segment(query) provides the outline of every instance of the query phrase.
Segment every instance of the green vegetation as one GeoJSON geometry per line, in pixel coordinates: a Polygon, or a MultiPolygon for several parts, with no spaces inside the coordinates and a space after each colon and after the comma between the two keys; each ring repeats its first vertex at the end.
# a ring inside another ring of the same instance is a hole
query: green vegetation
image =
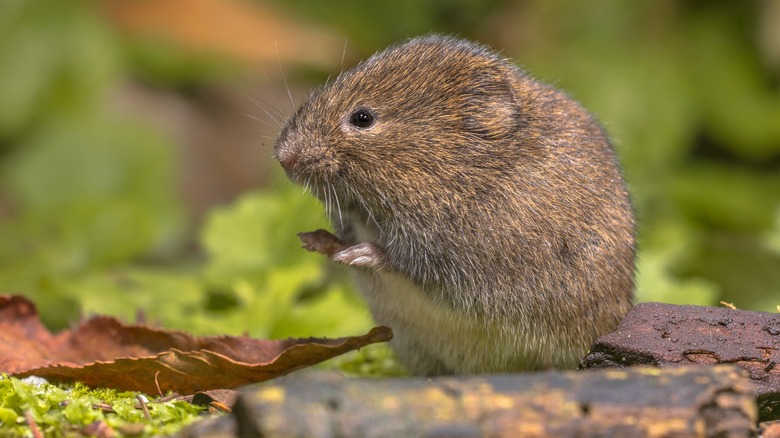
{"type": "Polygon", "coordinates": [[[19,379],[0,376],[0,436],[29,436],[28,415],[45,437],[56,437],[96,435],[95,431],[88,433],[90,426],[103,422],[122,435],[143,436],[170,435],[197,419],[202,408],[183,401],[148,401],[142,397],[149,415],[147,419],[140,405],[139,394],[105,389],[91,389],[79,384],[68,387],[57,386],[31,379],[19,379]]]}

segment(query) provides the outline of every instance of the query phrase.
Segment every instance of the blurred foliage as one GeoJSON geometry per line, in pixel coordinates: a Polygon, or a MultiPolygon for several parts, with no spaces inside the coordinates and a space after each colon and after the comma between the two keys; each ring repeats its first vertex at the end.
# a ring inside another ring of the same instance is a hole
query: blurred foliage
{"type": "MultiPolygon", "coordinates": [[[[108,104],[115,89],[131,78],[177,94],[219,83],[233,67],[210,55],[181,52],[173,46],[117,36],[90,1],[7,0],[0,5],[0,292],[26,294],[38,303],[42,317],[54,329],[77,321],[81,314],[97,312],[147,320],[200,334],[229,333],[267,337],[351,335],[370,327],[369,316],[340,271],[300,248],[294,233],[326,226],[322,209],[303,190],[285,185],[271,191],[253,192],[210,213],[201,228],[191,232],[187,210],[176,188],[181,148],[145,114],[127,116],[108,104]],[[189,243],[196,242],[200,252],[193,256],[189,243]]],[[[289,13],[341,30],[361,57],[405,37],[434,31],[459,34],[499,46],[536,76],[570,92],[602,119],[621,156],[639,217],[638,299],[701,304],[733,301],[739,308],[774,310],[780,299],[780,62],[760,30],[759,17],[770,14],[763,26],[780,26],[779,13],[769,14],[770,2],[676,2],[600,0],[594,2],[473,0],[377,3],[376,8],[351,0],[325,2],[299,0],[273,3],[289,13]]],[[[345,367],[364,374],[392,368],[382,350],[373,350],[345,367]]]]}
{"type": "Polygon", "coordinates": [[[182,51],[176,44],[155,38],[145,37],[123,38],[123,49],[128,61],[127,65],[130,73],[145,83],[164,88],[179,90],[201,87],[205,84],[216,84],[232,78],[240,67],[231,58],[214,54],[204,54],[182,51]]]}
{"type": "Polygon", "coordinates": [[[308,19],[327,24],[346,33],[348,37],[348,45],[356,47],[362,54],[367,56],[381,48],[412,36],[433,31],[443,33],[466,35],[472,34],[484,26],[489,15],[507,4],[504,0],[430,0],[426,1],[408,0],[399,0],[392,2],[377,2],[368,7],[364,1],[356,0],[339,0],[328,2],[313,0],[270,0],[276,6],[296,12],[308,19]]]}
{"type": "MultiPolygon", "coordinates": [[[[326,227],[318,214],[299,216],[299,211],[313,208],[313,202],[302,196],[293,196],[288,192],[265,194],[248,194],[231,207],[214,212],[204,227],[201,243],[206,252],[206,260],[194,267],[172,267],[120,265],[75,276],[54,278],[48,282],[46,290],[49,294],[77,302],[82,312],[117,315],[131,321],[137,317],[168,328],[185,330],[198,334],[245,334],[260,338],[277,338],[318,336],[333,337],[354,335],[368,330],[371,326],[365,305],[341,282],[326,281],[331,274],[320,258],[299,249],[300,245],[294,238],[296,230],[326,227]]],[[[47,310],[49,314],[63,311],[40,299],[38,305],[42,313],[47,310]]]]}
{"type": "Polygon", "coordinates": [[[0,110],[0,194],[10,207],[11,212],[0,219],[0,287],[3,291],[28,294],[43,304],[42,311],[50,324],[58,328],[76,319],[80,310],[80,298],[58,293],[58,284],[134,260],[167,256],[181,240],[183,229],[182,207],[174,189],[176,158],[170,140],[148,122],[104,111],[108,94],[117,84],[124,70],[116,39],[88,2],[41,2],[16,0],[2,3],[0,35],[0,94],[3,98],[0,110]]]}

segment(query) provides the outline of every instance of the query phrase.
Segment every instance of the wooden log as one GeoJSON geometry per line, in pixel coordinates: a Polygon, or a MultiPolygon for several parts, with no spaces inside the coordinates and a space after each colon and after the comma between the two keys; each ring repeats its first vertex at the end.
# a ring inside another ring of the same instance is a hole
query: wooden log
{"type": "Polygon", "coordinates": [[[665,368],[695,365],[732,364],[746,370],[756,389],[761,421],[780,419],[780,314],[711,307],[684,306],[656,303],[641,303],[632,309],[615,331],[598,339],[582,362],[582,368],[604,368],[649,365],[665,368]]]}
{"type": "Polygon", "coordinates": [[[348,379],[332,374],[300,374],[290,376],[273,384],[254,387],[242,393],[234,409],[238,436],[331,437],[601,437],[693,437],[716,436],[732,437],[753,436],[756,416],[752,385],[739,368],[722,366],[669,369],[645,368],[534,373],[511,375],[370,380],[366,379],[348,379]]]}

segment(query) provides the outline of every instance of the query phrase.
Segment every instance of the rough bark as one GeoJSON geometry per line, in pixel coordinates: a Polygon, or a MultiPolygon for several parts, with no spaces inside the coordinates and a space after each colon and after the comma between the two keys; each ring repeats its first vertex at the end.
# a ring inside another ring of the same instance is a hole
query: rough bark
{"type": "Polygon", "coordinates": [[[761,420],[780,419],[780,314],[711,307],[684,306],[656,303],[643,303],[634,307],[614,332],[598,339],[582,362],[583,368],[602,368],[650,365],[665,368],[695,365],[732,364],[745,369],[755,386],[761,420]]]}
{"type": "Polygon", "coordinates": [[[752,385],[739,368],[722,366],[682,368],[665,370],[644,367],[622,370],[599,370],[425,379],[421,378],[373,380],[344,378],[331,374],[295,374],[274,384],[254,387],[243,392],[234,408],[238,436],[331,437],[569,437],[643,437],[753,436],[756,416],[752,385]]]}

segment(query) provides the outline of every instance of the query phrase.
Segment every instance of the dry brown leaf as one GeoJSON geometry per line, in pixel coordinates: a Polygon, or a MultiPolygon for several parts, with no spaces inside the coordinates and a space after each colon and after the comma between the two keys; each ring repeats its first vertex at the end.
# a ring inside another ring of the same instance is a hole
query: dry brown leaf
{"type": "Polygon", "coordinates": [[[41,323],[33,303],[21,296],[0,295],[0,372],[21,377],[35,375],[54,381],[81,381],[93,387],[108,387],[124,390],[135,390],[153,394],[170,391],[186,394],[220,388],[232,388],[273,378],[336,356],[372,343],[387,341],[393,336],[388,327],[376,327],[364,336],[333,339],[311,338],[307,339],[263,340],[233,336],[197,337],[184,332],[160,329],[138,324],[126,325],[111,317],[98,316],[85,321],[74,329],[52,334],[41,323]]]}

